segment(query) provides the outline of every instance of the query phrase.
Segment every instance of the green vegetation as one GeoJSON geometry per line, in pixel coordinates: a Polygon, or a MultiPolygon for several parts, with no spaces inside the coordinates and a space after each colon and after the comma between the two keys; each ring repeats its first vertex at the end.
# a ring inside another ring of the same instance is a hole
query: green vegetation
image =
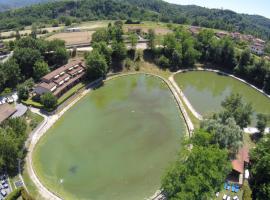
{"type": "MultiPolygon", "coordinates": [[[[196,130],[191,138],[185,142],[186,146],[184,149],[181,149],[178,159],[169,169],[162,180],[162,188],[169,199],[199,199],[197,200],[205,199],[209,199],[213,198],[216,192],[220,191],[227,176],[231,171],[230,159],[234,158],[243,141],[243,133],[240,127],[241,123],[237,124],[238,115],[229,115],[223,114],[230,111],[234,108],[236,101],[240,108],[247,106],[242,102],[242,98],[237,95],[231,95],[222,103],[223,109],[220,113],[216,113],[208,119],[204,120],[201,125],[201,129],[196,130]]],[[[241,109],[237,111],[240,117],[247,111],[241,109]]]]}
{"type": "Polygon", "coordinates": [[[23,118],[16,118],[12,119],[9,119],[2,124],[0,128],[0,151],[2,152],[0,155],[0,169],[2,169],[6,168],[8,172],[8,173],[13,174],[17,173],[18,168],[17,170],[18,159],[23,159],[24,157],[24,143],[27,137],[27,123],[25,119],[23,118]]]}
{"type": "Polygon", "coordinates": [[[16,200],[20,198],[20,196],[22,200],[34,200],[34,198],[30,196],[26,190],[24,189],[26,188],[21,187],[23,188],[18,188],[16,189],[12,192],[5,198],[8,200],[16,200]]]}
{"type": "Polygon", "coordinates": [[[263,17],[258,16],[239,14],[229,10],[209,9],[196,6],[184,6],[171,4],[158,0],[123,0],[119,1],[115,0],[111,1],[112,0],[82,0],[77,2],[73,1],[58,1],[45,4],[37,5],[15,10],[0,13],[0,30],[13,29],[31,25],[34,23],[50,23],[53,27],[60,23],[67,25],[69,25],[73,22],[97,20],[98,19],[120,19],[124,20],[129,19],[137,19],[137,21],[145,20],[154,21],[171,22],[181,24],[191,24],[197,26],[234,31],[238,31],[249,34],[258,35],[264,38],[269,38],[270,29],[269,28],[270,20],[263,17]]]}
{"type": "Polygon", "coordinates": [[[57,105],[57,99],[52,93],[48,92],[49,93],[44,93],[41,97],[41,103],[47,111],[51,111],[55,109],[57,105]]]}
{"type": "Polygon", "coordinates": [[[165,193],[169,199],[195,199],[193,200],[209,199],[214,196],[215,193],[220,190],[223,184],[227,174],[230,172],[231,168],[227,151],[220,149],[214,145],[210,145],[208,140],[211,138],[210,134],[201,130],[198,130],[191,139],[193,144],[192,150],[183,151],[179,156],[177,162],[173,164],[166,174],[162,181],[162,187],[165,193]]]}
{"type": "Polygon", "coordinates": [[[270,136],[265,136],[264,138],[260,139],[260,140],[256,146],[251,152],[250,154],[251,164],[252,162],[251,169],[252,178],[251,181],[251,188],[253,192],[253,199],[269,199],[270,197],[270,147],[269,149],[270,143],[270,136]]]}
{"type": "Polygon", "coordinates": [[[13,57],[5,63],[0,65],[0,91],[1,91],[8,87],[11,88],[16,88],[17,85],[23,83],[19,88],[21,89],[22,99],[25,100],[27,96],[25,89],[31,89],[31,85],[29,83],[28,79],[34,77],[35,81],[39,81],[40,77],[50,71],[48,64],[52,70],[67,62],[68,54],[65,48],[65,43],[60,40],[46,41],[42,39],[37,39],[30,37],[25,37],[15,41],[14,46],[14,53],[13,57]]]}

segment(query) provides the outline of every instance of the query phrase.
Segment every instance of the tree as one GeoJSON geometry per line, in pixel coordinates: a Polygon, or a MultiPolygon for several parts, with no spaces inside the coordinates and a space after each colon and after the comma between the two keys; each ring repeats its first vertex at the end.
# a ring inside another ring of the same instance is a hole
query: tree
{"type": "Polygon", "coordinates": [[[252,175],[251,180],[251,187],[254,200],[255,199],[262,200],[266,199],[270,199],[270,150],[269,145],[270,147],[270,137],[269,135],[264,138],[262,138],[256,146],[254,150],[253,148],[250,153],[250,160],[252,164],[251,167],[251,173],[252,175]]]}
{"type": "Polygon", "coordinates": [[[112,62],[112,49],[109,47],[108,46],[105,42],[100,42],[98,43],[93,43],[92,48],[93,46],[93,49],[97,51],[105,57],[106,61],[108,66],[110,66],[112,62]]]}
{"type": "Polygon", "coordinates": [[[237,153],[239,148],[241,147],[243,139],[243,132],[237,124],[233,118],[228,118],[224,120],[220,118],[213,118],[203,121],[201,124],[201,128],[206,131],[212,134],[214,144],[218,144],[220,148],[227,149],[229,149],[231,153],[235,154],[236,153],[237,153]]]}
{"type": "Polygon", "coordinates": [[[125,44],[122,42],[113,41],[112,46],[112,55],[113,59],[117,62],[120,62],[124,60],[127,56],[127,50],[125,44]]]}
{"type": "Polygon", "coordinates": [[[160,67],[164,69],[168,68],[170,64],[169,65],[170,62],[168,58],[163,55],[158,59],[158,64],[160,67]]]}
{"type": "Polygon", "coordinates": [[[243,188],[242,186],[243,192],[243,198],[241,199],[246,200],[252,200],[252,192],[247,181],[244,181],[243,188]]]}
{"type": "Polygon", "coordinates": [[[247,48],[243,51],[242,51],[239,62],[240,67],[241,66],[247,66],[249,63],[251,59],[251,54],[249,49],[247,48]]]}
{"type": "Polygon", "coordinates": [[[58,39],[54,39],[50,41],[47,43],[47,49],[50,53],[50,51],[55,51],[59,48],[65,48],[65,41],[58,39]]]}
{"type": "Polygon", "coordinates": [[[5,76],[4,81],[5,79],[5,83],[8,87],[12,87],[12,88],[16,87],[17,84],[23,79],[20,68],[15,59],[9,59],[8,61],[3,64],[4,76],[5,76]]]}
{"type": "Polygon", "coordinates": [[[268,120],[268,116],[264,114],[263,114],[259,113],[261,114],[257,114],[257,124],[256,126],[259,131],[260,134],[263,135],[265,131],[265,129],[267,125],[268,120]]]}
{"type": "Polygon", "coordinates": [[[31,28],[31,34],[30,34],[32,38],[36,39],[37,37],[37,27],[34,23],[31,28]]]}
{"type": "Polygon", "coordinates": [[[26,78],[29,78],[33,76],[33,67],[36,62],[42,60],[43,58],[40,53],[39,50],[35,50],[30,48],[16,48],[14,52],[14,57],[20,68],[23,75],[25,75],[26,78]]]}
{"type": "Polygon", "coordinates": [[[177,199],[182,200],[191,199],[195,200],[210,199],[212,198],[216,191],[219,191],[227,175],[230,171],[231,167],[226,150],[222,150],[215,147],[210,147],[194,146],[191,151],[188,155],[181,156],[169,169],[165,175],[162,180],[162,187],[169,200],[170,199],[177,199]]]}
{"type": "Polygon", "coordinates": [[[250,103],[244,103],[241,95],[239,94],[232,94],[226,98],[221,104],[223,108],[223,110],[220,114],[220,117],[224,119],[231,117],[235,119],[237,125],[239,125],[242,129],[246,127],[250,124],[251,120],[251,116],[253,112],[253,109],[250,103]]]}
{"type": "Polygon", "coordinates": [[[149,40],[147,44],[147,45],[150,50],[154,50],[155,48],[155,43],[156,35],[154,30],[153,29],[149,29],[148,32],[148,40],[149,40]]]}
{"type": "Polygon", "coordinates": [[[129,35],[129,39],[131,46],[132,49],[136,49],[136,48],[138,41],[138,36],[134,33],[133,33],[129,35]]]}
{"type": "Polygon", "coordinates": [[[107,43],[109,42],[109,35],[106,29],[104,28],[102,29],[97,30],[95,33],[93,33],[91,42],[94,43],[104,42],[107,43]]]}
{"type": "Polygon", "coordinates": [[[50,72],[50,70],[47,63],[43,61],[37,61],[34,65],[33,69],[34,73],[34,77],[36,81],[37,79],[37,81],[42,77],[50,72]]]}
{"type": "Polygon", "coordinates": [[[53,54],[53,58],[52,61],[54,64],[60,66],[58,65],[63,65],[67,63],[69,57],[68,53],[65,48],[60,47],[59,46],[53,54]]]}
{"type": "Polygon", "coordinates": [[[214,32],[212,30],[204,29],[201,31],[200,31],[197,37],[198,39],[198,49],[201,53],[201,60],[208,61],[210,58],[210,46],[212,39],[213,41],[214,36],[214,32]]]}
{"type": "Polygon", "coordinates": [[[29,89],[25,84],[21,84],[17,86],[17,90],[18,96],[20,100],[27,100],[29,97],[29,89]]]}
{"type": "Polygon", "coordinates": [[[107,70],[108,72],[108,66],[105,57],[97,51],[95,50],[93,50],[88,56],[86,60],[86,69],[88,78],[92,79],[94,78],[98,78],[106,76],[107,70]]]}
{"type": "Polygon", "coordinates": [[[57,105],[57,98],[50,92],[46,93],[41,96],[41,102],[46,110],[50,111],[55,109],[57,105]]]}

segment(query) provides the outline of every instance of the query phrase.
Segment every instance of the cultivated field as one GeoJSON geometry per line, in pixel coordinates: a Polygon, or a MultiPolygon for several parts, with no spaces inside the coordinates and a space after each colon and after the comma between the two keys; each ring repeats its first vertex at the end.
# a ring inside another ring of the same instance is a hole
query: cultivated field
{"type": "Polygon", "coordinates": [[[64,40],[66,43],[66,45],[82,44],[86,43],[90,43],[92,37],[91,37],[94,32],[95,31],[84,31],[82,32],[77,32],[59,33],[55,34],[47,38],[48,40],[59,39],[64,40]]]}

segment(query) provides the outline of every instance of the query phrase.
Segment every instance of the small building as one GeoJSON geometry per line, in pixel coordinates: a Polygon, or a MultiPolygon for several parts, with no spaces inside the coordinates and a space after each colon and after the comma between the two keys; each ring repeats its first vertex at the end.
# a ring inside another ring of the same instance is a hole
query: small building
{"type": "Polygon", "coordinates": [[[258,55],[263,55],[264,54],[264,50],[265,46],[261,44],[257,43],[255,43],[251,45],[250,48],[251,52],[252,52],[258,55]]]}
{"type": "Polygon", "coordinates": [[[67,27],[66,32],[79,32],[82,30],[78,27],[74,27],[72,28],[68,28],[67,27]]]}
{"type": "Polygon", "coordinates": [[[142,29],[138,27],[128,27],[128,33],[133,33],[140,34],[142,31],[142,29]]]}
{"type": "Polygon", "coordinates": [[[243,183],[244,175],[245,171],[245,167],[247,167],[249,163],[249,149],[246,147],[242,147],[244,148],[239,149],[238,154],[237,154],[235,159],[231,161],[233,170],[232,171],[228,178],[229,181],[232,182],[236,183],[240,185],[244,184],[243,183]]]}
{"type": "Polygon", "coordinates": [[[13,115],[16,111],[16,109],[12,106],[7,103],[0,105],[0,124],[7,119],[13,115]]]}
{"type": "Polygon", "coordinates": [[[257,44],[259,44],[263,46],[267,43],[263,40],[258,38],[254,38],[256,39],[253,39],[253,42],[257,44]]]}
{"type": "Polygon", "coordinates": [[[232,38],[235,39],[241,39],[241,33],[237,32],[232,32],[231,35],[232,38]]]}
{"type": "Polygon", "coordinates": [[[60,67],[53,71],[43,77],[42,78],[40,83],[35,87],[34,91],[37,95],[41,95],[45,93],[52,92],[56,97],[60,97],[62,95],[72,87],[82,80],[82,79],[85,74],[85,66],[83,60],[75,60],[65,65],[60,67]]]}

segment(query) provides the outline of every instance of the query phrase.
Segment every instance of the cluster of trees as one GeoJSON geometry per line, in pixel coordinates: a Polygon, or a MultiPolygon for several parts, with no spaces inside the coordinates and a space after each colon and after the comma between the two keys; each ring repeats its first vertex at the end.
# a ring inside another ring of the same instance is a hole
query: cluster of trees
{"type": "Polygon", "coordinates": [[[197,37],[198,42],[197,45],[197,49],[202,53],[201,56],[200,61],[206,62],[210,62],[214,64],[224,71],[228,71],[244,79],[253,84],[259,88],[264,90],[265,92],[270,93],[270,66],[269,62],[262,58],[258,58],[251,54],[249,48],[247,48],[240,52],[240,53],[236,51],[236,47],[234,42],[230,38],[226,38],[219,39],[215,37],[213,31],[209,30],[202,30],[197,37]]]}
{"type": "Polygon", "coordinates": [[[54,26],[61,22],[69,26],[72,21],[80,21],[104,19],[109,19],[113,20],[122,19],[135,19],[140,21],[145,20],[155,21],[170,22],[181,24],[190,24],[204,27],[220,29],[231,31],[237,31],[263,37],[261,38],[269,39],[270,35],[270,30],[269,28],[270,20],[261,16],[257,16],[238,14],[229,10],[209,9],[196,6],[185,6],[170,4],[163,1],[155,0],[101,0],[82,0],[80,1],[59,1],[42,4],[0,13],[0,30],[18,28],[30,25],[34,23],[41,22],[46,24],[50,23],[54,26]]]}
{"type": "Polygon", "coordinates": [[[243,133],[241,127],[250,122],[250,117],[252,109],[249,104],[242,103],[242,97],[236,94],[231,94],[222,104],[223,109],[220,113],[216,113],[208,119],[202,122],[201,129],[197,130],[189,141],[185,143],[186,147],[181,152],[176,162],[168,170],[162,180],[162,188],[169,199],[195,199],[193,200],[209,199],[213,198],[216,192],[220,191],[227,175],[231,172],[231,168],[230,159],[233,158],[242,144],[243,138],[243,133]],[[236,111],[235,106],[240,106],[236,111]]]}
{"type": "Polygon", "coordinates": [[[0,92],[6,88],[15,88],[17,85],[22,94],[21,98],[26,100],[27,96],[25,92],[27,88],[31,88],[33,81],[39,81],[40,78],[46,74],[52,69],[56,68],[61,65],[67,63],[69,55],[66,50],[64,41],[59,40],[47,41],[40,39],[35,38],[35,34],[31,37],[18,38],[15,42],[10,42],[10,48],[14,49],[13,57],[3,64],[0,64],[0,92]],[[51,66],[51,68],[48,67],[51,66]]]}
{"type": "Polygon", "coordinates": [[[5,170],[12,174],[13,173],[17,173],[18,171],[18,164],[19,160],[17,159],[23,159],[24,155],[24,143],[27,137],[27,123],[25,119],[26,118],[15,118],[13,119],[9,119],[3,123],[0,127],[0,153],[1,151],[0,158],[0,169],[5,170]]]}
{"type": "Polygon", "coordinates": [[[265,92],[270,93],[270,63],[267,61],[263,59],[256,60],[251,54],[249,49],[245,49],[240,55],[239,58],[239,62],[237,66],[235,67],[234,72],[236,75],[244,79],[253,84],[259,88],[263,89],[265,92]]]}
{"type": "Polygon", "coordinates": [[[192,67],[198,59],[200,55],[199,51],[195,50],[195,45],[196,41],[189,32],[185,30],[180,28],[176,28],[173,33],[168,34],[164,36],[164,38],[162,46],[156,48],[154,43],[155,35],[153,31],[150,31],[148,35],[149,41],[149,46],[148,44],[149,49],[153,51],[155,59],[155,61],[158,65],[164,69],[165,68],[169,68],[172,70],[176,70],[182,67],[190,66],[192,67]]]}
{"type": "Polygon", "coordinates": [[[178,27],[179,28],[174,28],[173,33],[170,33],[164,36],[163,42],[161,46],[156,47],[155,42],[156,37],[153,31],[149,32],[148,36],[149,40],[149,48],[154,56],[156,64],[163,68],[168,68],[172,70],[176,70],[182,68],[192,67],[197,62],[208,64],[211,64],[211,67],[215,67],[224,71],[226,71],[244,79],[267,93],[270,93],[270,63],[263,58],[259,58],[253,55],[248,48],[241,50],[237,50],[235,43],[231,38],[227,37],[221,38],[222,39],[217,38],[212,30],[203,29],[198,35],[194,37],[187,31],[178,27]]]}
{"type": "Polygon", "coordinates": [[[268,135],[263,138],[257,143],[256,148],[251,151],[250,156],[250,160],[252,164],[251,167],[251,179],[250,184],[252,189],[253,199],[270,199],[270,150],[269,145],[270,147],[270,136],[268,135]]]}
{"type": "MultiPolygon", "coordinates": [[[[117,21],[113,24],[115,25],[109,24],[106,29],[101,29],[94,33],[92,39],[92,43],[93,51],[86,55],[87,76],[91,79],[106,76],[109,70],[116,71],[121,69],[123,62],[127,57],[128,53],[126,46],[123,40],[123,24],[121,21],[117,21]]],[[[134,44],[137,41],[133,41],[134,44]]]]}

